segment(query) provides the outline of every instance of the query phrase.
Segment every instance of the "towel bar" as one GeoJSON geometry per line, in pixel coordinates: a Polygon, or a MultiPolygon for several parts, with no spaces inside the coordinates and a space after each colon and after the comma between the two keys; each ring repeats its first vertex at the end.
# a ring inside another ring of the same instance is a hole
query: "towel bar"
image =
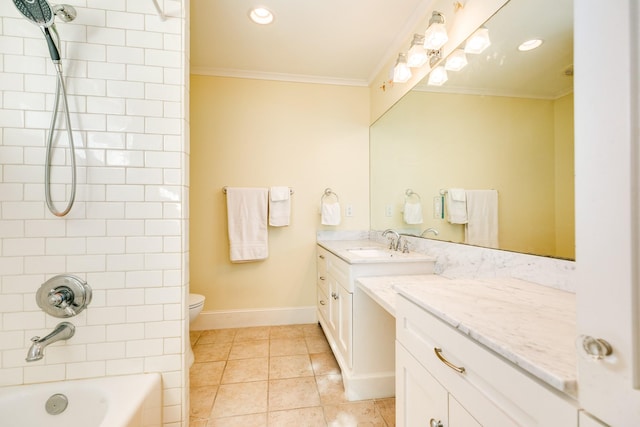
{"type": "Polygon", "coordinates": [[[419,194],[415,192],[411,189],[407,189],[405,192],[405,195],[407,199],[413,196],[416,196],[419,202],[420,200],[421,202],[421,198],[419,194]]]}
{"type": "MultiPolygon", "coordinates": [[[[227,192],[227,186],[225,186],[222,189],[222,191],[225,195],[227,192]]],[[[294,190],[291,188],[289,188],[289,191],[291,195],[294,194],[294,190]]]]}
{"type": "Polygon", "coordinates": [[[326,197],[335,196],[337,202],[339,202],[339,198],[338,195],[329,188],[326,188],[324,191],[323,195],[321,197],[321,204],[325,198],[326,197]]]}

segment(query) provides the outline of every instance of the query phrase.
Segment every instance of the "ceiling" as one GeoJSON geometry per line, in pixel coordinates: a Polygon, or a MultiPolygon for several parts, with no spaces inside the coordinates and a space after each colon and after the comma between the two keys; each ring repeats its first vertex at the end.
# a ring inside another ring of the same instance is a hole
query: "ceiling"
{"type": "Polygon", "coordinates": [[[399,1],[376,0],[190,0],[191,42],[190,60],[192,74],[264,78],[281,80],[360,85],[367,86],[386,62],[403,49],[402,43],[406,36],[425,15],[432,0],[405,0],[399,1]],[[256,6],[266,7],[274,13],[275,19],[270,25],[257,25],[248,19],[249,10],[256,6]]]}

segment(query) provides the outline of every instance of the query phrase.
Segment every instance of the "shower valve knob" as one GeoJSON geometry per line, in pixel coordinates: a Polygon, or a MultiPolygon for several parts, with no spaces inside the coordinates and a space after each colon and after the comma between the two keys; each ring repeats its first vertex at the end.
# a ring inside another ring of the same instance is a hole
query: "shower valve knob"
{"type": "Polygon", "coordinates": [[[41,285],[36,295],[36,301],[39,307],[48,314],[56,317],[65,318],[74,316],[84,310],[91,301],[92,297],[92,291],[88,284],[77,277],[69,275],[60,275],[51,278],[41,285]]]}

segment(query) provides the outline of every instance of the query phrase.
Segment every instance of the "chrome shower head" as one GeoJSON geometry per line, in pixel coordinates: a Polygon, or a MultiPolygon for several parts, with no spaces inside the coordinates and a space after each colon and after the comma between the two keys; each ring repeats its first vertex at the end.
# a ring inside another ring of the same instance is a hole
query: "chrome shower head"
{"type": "Polygon", "coordinates": [[[44,35],[47,42],[49,51],[52,61],[56,64],[60,64],[60,54],[48,28],[53,26],[55,15],[49,3],[45,0],[13,0],[14,3],[19,12],[26,18],[40,27],[44,35]]]}
{"type": "Polygon", "coordinates": [[[26,18],[41,27],[49,27],[53,24],[54,18],[54,14],[52,8],[46,0],[13,0],[14,3],[19,12],[26,18]]]}

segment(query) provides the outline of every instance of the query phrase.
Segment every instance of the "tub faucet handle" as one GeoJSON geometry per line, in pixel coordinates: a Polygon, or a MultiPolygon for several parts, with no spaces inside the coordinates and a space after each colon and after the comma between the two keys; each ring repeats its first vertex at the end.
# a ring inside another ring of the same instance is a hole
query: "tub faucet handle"
{"type": "Polygon", "coordinates": [[[75,316],[87,307],[91,300],[92,296],[91,289],[87,283],[77,277],[69,275],[60,275],[51,278],[41,285],[36,295],[36,301],[39,307],[44,310],[47,314],[62,318],[75,316]]]}

